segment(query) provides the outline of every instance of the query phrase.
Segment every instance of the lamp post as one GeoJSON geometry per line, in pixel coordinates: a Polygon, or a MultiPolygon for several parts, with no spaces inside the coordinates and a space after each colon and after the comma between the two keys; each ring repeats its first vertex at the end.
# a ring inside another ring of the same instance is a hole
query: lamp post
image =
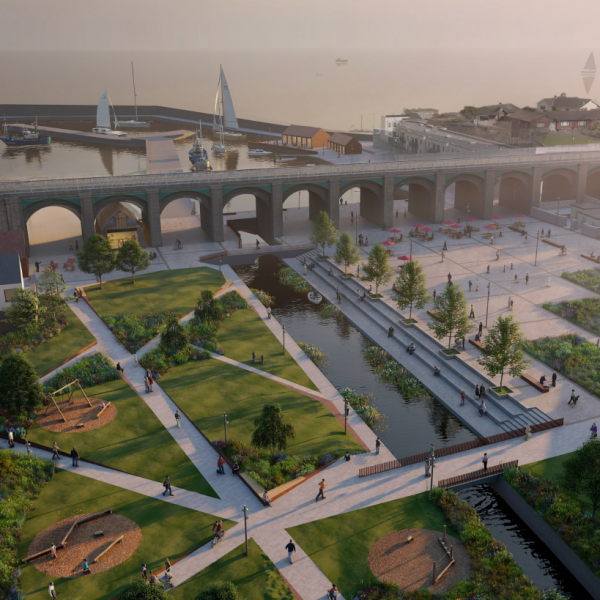
{"type": "Polygon", "coordinates": [[[413,247],[413,242],[411,239],[410,246],[410,258],[412,261],[413,247]]]}
{"type": "Polygon", "coordinates": [[[357,237],[358,219],[358,210],[357,213],[355,223],[355,242],[356,246],[358,244],[357,237]]]}
{"type": "Polygon", "coordinates": [[[560,204],[560,196],[558,196],[557,199],[557,221],[556,225],[558,226],[558,220],[560,204]]]}
{"type": "Polygon", "coordinates": [[[285,327],[286,326],[282,325],[283,334],[282,338],[283,344],[283,353],[285,357],[285,327]]]}
{"type": "Polygon", "coordinates": [[[539,241],[539,231],[538,229],[537,234],[536,249],[534,266],[537,266],[537,257],[539,241]]]}
{"type": "Polygon", "coordinates": [[[226,413],[224,412],[222,416],[222,417],[224,421],[224,440],[226,444],[227,442],[227,429],[226,429],[228,422],[226,413]]]}
{"type": "Polygon", "coordinates": [[[345,417],[345,436],[347,433],[347,421],[349,410],[348,401],[349,400],[345,399],[345,409],[344,413],[345,417]]]}
{"type": "Polygon", "coordinates": [[[221,271],[221,258],[219,255],[219,271],[221,271]]]}
{"type": "Polygon", "coordinates": [[[248,556],[248,537],[247,526],[248,514],[248,510],[246,506],[244,504],[244,515],[245,535],[245,544],[246,556],[248,556]]]}
{"type": "Polygon", "coordinates": [[[430,459],[431,474],[430,481],[430,489],[433,490],[434,480],[434,460],[435,460],[434,456],[431,456],[430,459]]]}
{"type": "Polygon", "coordinates": [[[468,202],[466,209],[468,216],[470,213],[470,205],[468,202]]]}
{"type": "Polygon", "coordinates": [[[491,282],[488,282],[487,288],[488,290],[487,302],[486,311],[486,322],[485,326],[487,330],[488,324],[488,318],[489,304],[490,294],[491,282]]]}

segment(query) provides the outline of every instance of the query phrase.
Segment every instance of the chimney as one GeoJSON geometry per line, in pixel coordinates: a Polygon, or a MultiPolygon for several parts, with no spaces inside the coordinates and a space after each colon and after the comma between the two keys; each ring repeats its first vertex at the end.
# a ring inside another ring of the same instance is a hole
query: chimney
{"type": "Polygon", "coordinates": [[[566,93],[562,92],[564,93],[561,93],[561,97],[566,97],[567,96],[566,93]]]}

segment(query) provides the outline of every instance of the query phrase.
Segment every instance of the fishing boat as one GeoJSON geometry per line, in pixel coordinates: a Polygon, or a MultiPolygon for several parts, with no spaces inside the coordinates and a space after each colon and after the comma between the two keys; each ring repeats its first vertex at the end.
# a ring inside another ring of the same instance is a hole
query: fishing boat
{"type": "Polygon", "coordinates": [[[314,291],[308,293],[308,299],[313,303],[318,304],[322,301],[322,297],[318,292],[314,291]]]}
{"type": "Polygon", "coordinates": [[[212,170],[206,150],[203,145],[201,122],[199,124],[199,128],[196,132],[194,143],[188,154],[190,162],[191,162],[195,170],[212,170]]]}
{"type": "Polygon", "coordinates": [[[92,129],[92,133],[119,137],[128,135],[124,132],[116,130],[116,128],[118,121],[113,109],[115,124],[115,130],[111,130],[110,113],[110,108],[111,104],[106,89],[99,101],[97,109],[97,126],[92,129]]]}
{"type": "Polygon", "coordinates": [[[222,66],[220,66],[220,75],[218,83],[215,104],[215,109],[213,117],[213,134],[217,136],[221,140],[233,140],[241,141],[245,140],[247,136],[239,132],[239,128],[235,111],[230,91],[222,66]],[[217,115],[217,106],[219,109],[217,115]]]}
{"type": "Polygon", "coordinates": [[[248,151],[248,156],[262,156],[271,155],[272,153],[262,149],[254,149],[248,151]]]}
{"type": "Polygon", "coordinates": [[[280,158],[276,158],[275,161],[276,163],[280,163],[292,161],[296,160],[296,157],[284,157],[280,158]]]}
{"type": "Polygon", "coordinates": [[[121,121],[116,122],[116,126],[120,127],[137,128],[146,128],[150,127],[150,122],[138,121],[137,104],[137,96],[135,86],[134,71],[134,67],[133,62],[131,62],[132,72],[133,91],[134,95],[135,115],[135,120],[121,121]]]}
{"type": "Polygon", "coordinates": [[[347,59],[337,58],[335,61],[335,63],[339,65],[342,64],[347,64],[348,62],[348,60],[347,59]]]}
{"type": "Polygon", "coordinates": [[[592,51],[587,60],[581,73],[583,75],[592,75],[596,74],[596,69],[593,51],[592,51]]]}
{"type": "Polygon", "coordinates": [[[51,136],[43,136],[39,135],[37,127],[37,117],[36,119],[34,132],[24,128],[21,131],[22,137],[13,137],[13,135],[9,133],[7,124],[5,119],[3,130],[4,135],[0,136],[0,140],[10,147],[20,146],[41,145],[49,145],[51,142],[51,136]]]}

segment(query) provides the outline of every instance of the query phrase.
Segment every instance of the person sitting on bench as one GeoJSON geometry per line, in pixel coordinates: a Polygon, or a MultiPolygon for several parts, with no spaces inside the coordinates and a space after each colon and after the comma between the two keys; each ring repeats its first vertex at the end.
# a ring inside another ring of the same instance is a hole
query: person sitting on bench
{"type": "Polygon", "coordinates": [[[434,376],[440,376],[441,372],[440,368],[438,366],[434,366],[433,372],[434,376]]]}
{"type": "Polygon", "coordinates": [[[232,465],[231,470],[232,468],[232,476],[237,475],[235,474],[239,473],[240,469],[238,464],[234,462],[232,465]]]}
{"type": "Polygon", "coordinates": [[[329,276],[333,276],[334,275],[333,268],[330,268],[329,272],[329,276]]]}
{"type": "Polygon", "coordinates": [[[411,342],[407,348],[406,350],[411,356],[416,350],[416,348],[414,342],[411,342]]]}
{"type": "Polygon", "coordinates": [[[475,336],[475,341],[478,342],[480,341],[480,337],[478,331],[475,336]]]}
{"type": "Polygon", "coordinates": [[[389,326],[391,327],[388,330],[388,337],[393,337],[394,331],[394,330],[393,326],[389,326]]]}
{"type": "Polygon", "coordinates": [[[540,383],[542,386],[547,387],[546,380],[546,379],[545,375],[542,375],[540,379],[540,383]]]}

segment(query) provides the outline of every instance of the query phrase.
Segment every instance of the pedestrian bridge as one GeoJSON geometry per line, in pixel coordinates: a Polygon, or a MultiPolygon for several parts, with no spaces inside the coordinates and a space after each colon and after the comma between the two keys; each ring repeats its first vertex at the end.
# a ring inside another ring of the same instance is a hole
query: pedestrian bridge
{"type": "Polygon", "coordinates": [[[0,231],[27,230],[26,223],[35,212],[49,206],[59,206],[70,210],[81,220],[84,239],[94,234],[94,220],[101,209],[115,202],[131,202],[141,209],[153,248],[162,246],[160,215],[168,204],[180,198],[192,198],[199,201],[201,226],[211,240],[217,242],[224,241],[223,211],[226,204],[240,194],[250,194],[256,198],[256,213],[260,237],[271,243],[283,234],[283,203],[292,194],[305,190],[309,196],[309,218],[313,219],[321,211],[325,211],[338,228],[340,198],[347,190],[360,189],[360,215],[386,230],[393,224],[393,198],[401,192],[408,198],[409,212],[434,223],[443,222],[446,189],[455,185],[455,207],[479,218],[491,218],[495,189],[502,205],[526,214],[548,201],[582,199],[585,195],[600,198],[600,145],[591,145],[551,148],[516,149],[479,157],[459,155],[454,158],[412,157],[396,162],[347,165],[139,175],[129,176],[0,182],[0,231]]]}

